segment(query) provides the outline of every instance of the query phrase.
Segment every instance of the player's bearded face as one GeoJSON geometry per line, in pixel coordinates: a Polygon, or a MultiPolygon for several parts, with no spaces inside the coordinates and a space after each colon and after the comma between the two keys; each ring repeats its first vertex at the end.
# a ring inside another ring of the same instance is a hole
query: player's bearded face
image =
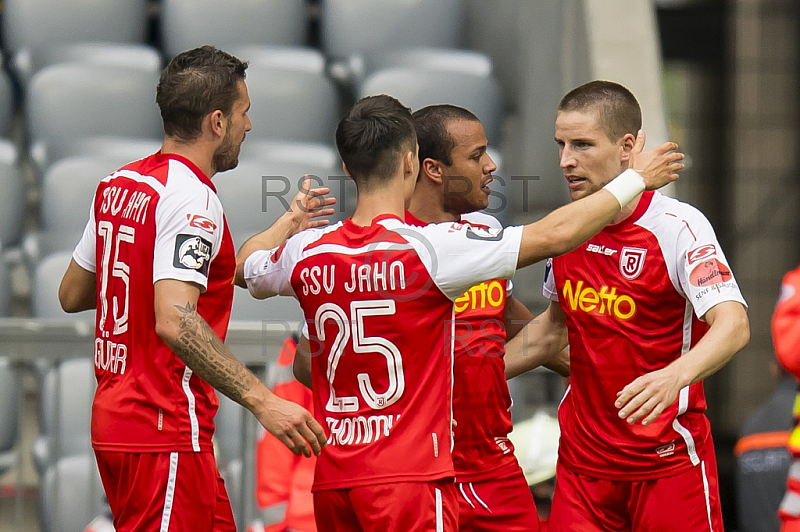
{"type": "Polygon", "coordinates": [[[559,146],[560,166],[568,184],[570,196],[573,201],[587,196],[599,190],[625,169],[623,158],[624,151],[622,141],[612,142],[601,125],[598,111],[562,111],[557,114],[555,133],[555,140],[559,146]]]}
{"type": "Polygon", "coordinates": [[[223,172],[235,168],[238,164],[238,159],[243,138],[239,140],[234,139],[233,130],[231,124],[231,120],[229,119],[226,133],[222,143],[215,152],[213,158],[213,166],[217,172],[223,172]]]}

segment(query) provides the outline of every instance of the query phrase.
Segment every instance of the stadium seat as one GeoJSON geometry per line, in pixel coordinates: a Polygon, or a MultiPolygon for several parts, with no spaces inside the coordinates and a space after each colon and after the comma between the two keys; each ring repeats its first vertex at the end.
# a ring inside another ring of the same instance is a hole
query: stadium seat
{"type": "Polygon", "coordinates": [[[0,248],[0,317],[6,317],[11,315],[11,302],[13,294],[10,272],[7,256],[3,252],[2,246],[0,248]]]}
{"type": "Polygon", "coordinates": [[[77,156],[90,156],[104,158],[118,162],[117,168],[128,162],[137,160],[154,153],[160,149],[162,141],[154,138],[143,138],[104,136],[80,137],[67,139],[63,142],[53,146],[47,146],[40,144],[31,151],[31,157],[41,170],[47,169],[52,163],[68,157],[77,156]]]}
{"type": "Polygon", "coordinates": [[[289,46],[243,45],[231,47],[229,52],[240,59],[249,62],[250,67],[286,69],[307,72],[313,74],[321,75],[325,74],[326,61],[324,56],[316,49],[298,46],[289,46]]]}
{"type": "Polygon", "coordinates": [[[364,53],[351,56],[349,60],[349,67],[356,82],[360,82],[366,77],[375,72],[389,68],[398,67],[405,67],[440,72],[457,72],[487,78],[492,76],[493,68],[492,61],[486,54],[477,51],[446,48],[391,48],[387,49],[371,50],[364,53]]]}
{"type": "Polygon", "coordinates": [[[12,468],[16,463],[17,454],[14,448],[19,436],[19,385],[9,359],[5,357],[0,357],[0,475],[12,468]]]}
{"type": "Polygon", "coordinates": [[[265,321],[276,324],[285,324],[287,333],[297,329],[297,324],[303,320],[303,314],[299,304],[294,297],[286,296],[278,296],[260,300],[253,298],[246,289],[237,288],[234,292],[234,299],[230,319],[240,321],[256,321],[261,322],[265,321]]]}
{"type": "Polygon", "coordinates": [[[329,143],[333,140],[337,121],[339,117],[338,108],[339,104],[337,88],[333,82],[322,73],[310,72],[306,62],[302,61],[295,66],[288,67],[254,62],[247,72],[247,83],[251,104],[249,114],[253,127],[248,137],[329,143]]]}
{"type": "Polygon", "coordinates": [[[242,159],[235,169],[216,175],[213,180],[219,197],[223,205],[230,230],[237,246],[243,244],[243,239],[266,229],[284,212],[298,189],[299,182],[304,174],[317,175],[323,183],[333,170],[328,167],[307,164],[291,163],[261,159],[242,159]]]}
{"type": "Polygon", "coordinates": [[[307,24],[305,0],[229,0],[223,3],[216,0],[163,0],[161,11],[161,38],[165,53],[169,57],[200,45],[210,44],[227,51],[235,45],[254,44],[301,45],[306,42],[307,24]]]}
{"type": "MultiPolygon", "coordinates": [[[[91,410],[96,383],[93,360],[89,358],[67,359],[55,367],[48,370],[43,379],[40,412],[40,433],[33,445],[33,461],[37,471],[42,472],[58,460],[65,457],[85,454],[91,452],[91,410]]],[[[92,348],[87,345],[87,353],[92,348]]]]}
{"type": "MultiPolygon", "coordinates": [[[[82,232],[88,220],[93,197],[99,181],[129,161],[126,156],[117,158],[109,155],[103,157],[83,155],[62,159],[49,167],[43,176],[42,183],[40,212],[41,225],[42,231],[82,232]]],[[[75,242],[70,243],[73,247],[75,242]]]]}
{"type": "Polygon", "coordinates": [[[24,48],[35,47],[42,45],[81,42],[121,42],[128,43],[143,42],[148,22],[147,8],[148,0],[128,0],[121,2],[114,0],[4,0],[3,5],[2,27],[6,49],[16,53],[24,48]]]}
{"type": "Polygon", "coordinates": [[[23,87],[26,87],[33,75],[43,68],[51,65],[63,63],[79,63],[115,67],[139,69],[158,74],[161,69],[161,59],[158,52],[152,47],[140,44],[87,42],[89,43],[64,43],[43,45],[33,48],[27,48],[22,50],[12,59],[11,64],[23,87]]]}
{"type": "Polygon", "coordinates": [[[47,318],[70,319],[86,322],[90,324],[94,324],[94,310],[72,314],[68,314],[62,310],[58,298],[58,289],[62,278],[71,260],[72,250],[77,242],[76,239],[69,247],[69,251],[62,251],[48,255],[38,262],[35,267],[32,290],[32,305],[33,315],[38,318],[47,318]]]}
{"type": "Polygon", "coordinates": [[[11,141],[0,139],[0,192],[0,231],[0,244],[7,248],[18,243],[22,233],[26,202],[24,183],[18,162],[17,150],[11,141]]]}
{"type": "Polygon", "coordinates": [[[341,168],[341,163],[339,157],[335,149],[330,145],[319,143],[296,141],[287,141],[252,138],[248,137],[242,145],[240,155],[241,159],[253,159],[285,163],[307,164],[314,167],[333,168],[341,168]]]}
{"type": "Polygon", "coordinates": [[[96,516],[110,511],[106,502],[103,487],[93,453],[85,453],[79,455],[64,457],[48,468],[42,480],[41,493],[41,519],[42,529],[46,532],[80,532],[96,516]]]}
{"type": "Polygon", "coordinates": [[[340,59],[370,50],[416,46],[458,48],[461,40],[464,12],[462,0],[404,0],[400,7],[395,0],[323,0],[320,24],[322,49],[329,56],[340,59]]]}
{"type": "Polygon", "coordinates": [[[43,143],[47,146],[45,154],[59,144],[70,144],[80,137],[107,136],[137,137],[159,139],[164,137],[160,114],[155,101],[155,92],[159,73],[137,69],[88,64],[66,63],[45,67],[33,76],[27,90],[27,123],[33,149],[37,150],[36,144],[43,143]]]}
{"type": "MultiPolygon", "coordinates": [[[[14,104],[14,96],[12,86],[8,75],[4,70],[0,69],[0,137],[6,136],[8,132],[14,104]]],[[[0,56],[0,61],[2,60],[2,56],[0,56]]]]}
{"type": "Polygon", "coordinates": [[[502,121],[502,103],[499,85],[494,78],[470,75],[458,72],[438,72],[434,74],[423,69],[402,67],[396,67],[376,72],[365,79],[359,89],[359,97],[380,94],[388,94],[397,98],[405,105],[415,110],[428,105],[448,103],[465,107],[474,113],[483,123],[488,139],[494,144],[499,144],[501,139],[502,121]]]}

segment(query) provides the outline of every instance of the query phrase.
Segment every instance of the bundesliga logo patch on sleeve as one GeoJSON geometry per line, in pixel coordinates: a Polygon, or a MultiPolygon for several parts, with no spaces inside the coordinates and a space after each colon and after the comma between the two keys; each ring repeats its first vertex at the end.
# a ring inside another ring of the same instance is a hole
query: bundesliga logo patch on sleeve
{"type": "Polygon", "coordinates": [[[175,242],[175,249],[173,261],[174,268],[197,270],[203,275],[207,277],[211,258],[211,242],[197,235],[183,234],[177,234],[175,242]]]}

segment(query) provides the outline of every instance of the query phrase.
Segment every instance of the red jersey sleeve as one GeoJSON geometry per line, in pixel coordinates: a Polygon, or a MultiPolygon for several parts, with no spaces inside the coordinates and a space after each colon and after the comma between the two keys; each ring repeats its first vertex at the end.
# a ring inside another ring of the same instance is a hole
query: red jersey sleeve
{"type": "Polygon", "coordinates": [[[786,274],[783,280],[780,297],[772,319],[772,333],[774,346],[777,357],[782,366],[796,377],[800,379],[800,267],[786,274]]]}

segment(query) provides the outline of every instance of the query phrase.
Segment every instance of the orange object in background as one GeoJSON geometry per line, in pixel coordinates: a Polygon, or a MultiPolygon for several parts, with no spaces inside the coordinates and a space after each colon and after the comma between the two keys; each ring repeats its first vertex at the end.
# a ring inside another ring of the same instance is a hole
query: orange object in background
{"type": "MultiPolygon", "coordinates": [[[[261,514],[264,532],[281,532],[288,530],[295,532],[316,532],[311,489],[317,457],[296,456],[277,439],[261,429],[259,440],[256,445],[256,501],[261,514]]],[[[295,402],[313,413],[312,396],[311,391],[294,379],[292,368],[297,348],[297,340],[290,336],[283,344],[276,365],[270,368],[267,385],[278,397],[295,402]]]]}

